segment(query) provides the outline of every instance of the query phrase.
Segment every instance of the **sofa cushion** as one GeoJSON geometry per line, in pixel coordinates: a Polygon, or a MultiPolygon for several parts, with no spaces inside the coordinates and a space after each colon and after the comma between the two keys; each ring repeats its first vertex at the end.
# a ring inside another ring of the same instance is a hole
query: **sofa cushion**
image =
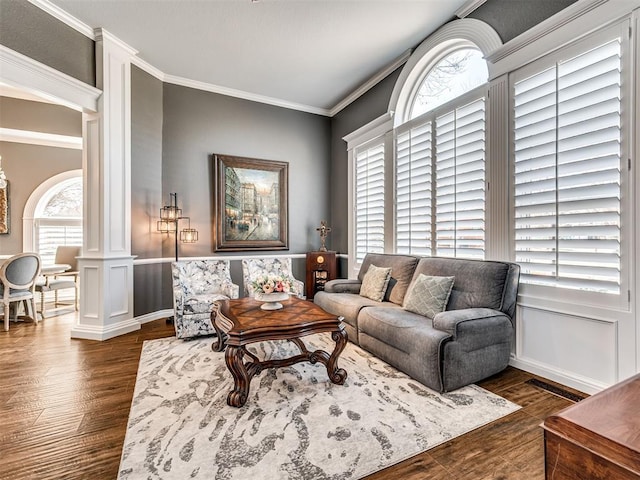
{"type": "Polygon", "coordinates": [[[184,305],[184,313],[185,315],[201,313],[205,313],[210,314],[213,310],[213,302],[220,300],[225,300],[229,298],[225,295],[215,293],[217,294],[210,294],[190,295],[185,298],[184,305]]]}
{"type": "Polygon", "coordinates": [[[403,308],[408,311],[422,315],[428,318],[433,319],[436,314],[444,311],[446,307],[454,283],[455,277],[448,276],[444,277],[427,276],[423,274],[419,274],[415,281],[411,284],[405,298],[403,308]]]}
{"type": "Polygon", "coordinates": [[[368,253],[365,257],[359,272],[358,279],[362,281],[370,265],[373,264],[379,267],[390,267],[391,271],[389,284],[384,299],[398,305],[402,305],[405,294],[413,276],[414,271],[418,261],[417,257],[405,255],[385,254],[376,254],[368,253]]]}
{"type": "Polygon", "coordinates": [[[426,257],[420,259],[415,269],[414,280],[421,274],[432,276],[454,276],[455,280],[448,304],[447,310],[454,310],[468,308],[489,308],[501,310],[503,306],[503,298],[510,267],[508,263],[488,261],[457,259],[453,258],[426,257]]]}
{"type": "Polygon", "coordinates": [[[357,318],[361,309],[365,307],[390,305],[394,304],[377,302],[358,294],[340,293],[329,293],[322,291],[318,291],[314,296],[314,302],[324,310],[331,314],[344,317],[344,322],[357,329],[357,318]]]}
{"type": "Polygon", "coordinates": [[[389,283],[391,268],[389,267],[384,268],[382,267],[378,267],[372,264],[369,267],[362,281],[359,294],[372,300],[380,302],[383,300],[389,283]]]}

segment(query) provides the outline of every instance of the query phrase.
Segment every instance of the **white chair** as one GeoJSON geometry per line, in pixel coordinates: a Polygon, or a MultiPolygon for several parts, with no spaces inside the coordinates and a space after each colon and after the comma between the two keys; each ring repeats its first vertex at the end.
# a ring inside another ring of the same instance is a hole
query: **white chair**
{"type": "Polygon", "coordinates": [[[55,260],[55,265],[51,270],[54,273],[47,273],[47,266],[41,268],[45,279],[39,280],[36,284],[35,290],[40,293],[40,312],[44,320],[45,316],[45,295],[49,292],[54,292],[54,307],[66,305],[71,305],[71,303],[59,301],[58,290],[69,289],[74,289],[74,300],[73,305],[76,311],[78,310],[79,274],[77,263],[77,258],[81,253],[81,246],[58,246],[56,250],[55,260]],[[54,267],[60,265],[69,265],[67,270],[61,271],[54,267]]]}
{"type": "Polygon", "coordinates": [[[223,260],[188,260],[184,261],[172,262],[173,295],[174,305],[174,325],[177,338],[188,338],[216,333],[211,321],[211,314],[213,310],[213,303],[219,300],[239,297],[239,286],[233,283],[231,279],[229,261],[223,260]]]}
{"type": "Polygon", "coordinates": [[[271,258],[263,258],[259,259],[251,258],[242,260],[243,275],[243,279],[245,295],[250,296],[254,296],[254,291],[253,282],[258,278],[264,276],[286,276],[293,279],[293,287],[291,293],[298,295],[304,295],[304,283],[294,278],[292,274],[291,259],[288,257],[281,258],[277,257],[271,258]]]}
{"type": "Polygon", "coordinates": [[[34,253],[22,253],[9,258],[3,262],[0,268],[0,294],[4,307],[4,327],[5,331],[9,331],[10,303],[25,301],[25,314],[27,314],[27,300],[31,300],[31,317],[36,323],[38,322],[36,309],[34,288],[41,269],[41,260],[38,254],[34,253]]]}

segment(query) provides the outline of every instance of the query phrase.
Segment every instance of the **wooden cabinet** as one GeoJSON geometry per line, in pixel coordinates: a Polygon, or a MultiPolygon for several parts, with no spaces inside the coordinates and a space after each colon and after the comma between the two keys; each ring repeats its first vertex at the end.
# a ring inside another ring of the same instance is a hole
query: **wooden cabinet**
{"type": "Polygon", "coordinates": [[[561,480],[611,480],[640,479],[640,374],[628,379],[549,417],[543,423],[545,446],[545,465],[546,479],[561,480]]]}
{"type": "Polygon", "coordinates": [[[306,293],[307,299],[311,300],[317,291],[324,290],[324,286],[327,281],[335,279],[337,274],[336,269],[336,252],[332,251],[318,251],[316,252],[308,252],[306,255],[306,293]]]}

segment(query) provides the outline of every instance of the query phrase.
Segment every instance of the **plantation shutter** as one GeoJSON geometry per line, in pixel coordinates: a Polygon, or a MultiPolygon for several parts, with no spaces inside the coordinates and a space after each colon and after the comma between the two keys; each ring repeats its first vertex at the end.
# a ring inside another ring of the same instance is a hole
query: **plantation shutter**
{"type": "Polygon", "coordinates": [[[621,124],[621,46],[619,40],[614,40],[515,83],[515,260],[522,266],[522,282],[616,294],[620,292],[621,124]]]}
{"type": "Polygon", "coordinates": [[[437,117],[436,122],[435,142],[436,147],[436,255],[440,256],[484,259],[485,227],[485,103],[484,97],[437,117]]]}
{"type": "Polygon", "coordinates": [[[38,252],[41,257],[43,266],[55,264],[55,255],[57,247],[63,245],[82,245],[83,230],[82,230],[81,220],[39,219],[36,222],[37,242],[38,252]]]}
{"type": "Polygon", "coordinates": [[[431,255],[432,187],[432,122],[430,121],[398,134],[396,141],[396,209],[395,216],[396,252],[404,254],[431,255]]]}
{"type": "Polygon", "coordinates": [[[355,227],[356,233],[355,238],[356,262],[361,263],[367,252],[376,253],[384,253],[384,145],[383,140],[367,148],[356,149],[355,156],[356,197],[355,212],[355,227]]]}

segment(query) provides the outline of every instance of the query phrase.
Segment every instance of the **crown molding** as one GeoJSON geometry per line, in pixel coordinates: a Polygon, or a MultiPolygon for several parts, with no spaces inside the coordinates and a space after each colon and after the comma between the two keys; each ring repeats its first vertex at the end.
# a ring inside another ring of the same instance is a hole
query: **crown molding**
{"type": "Polygon", "coordinates": [[[580,0],[531,28],[522,34],[498,48],[486,57],[488,61],[494,64],[520,50],[521,50],[578,18],[603,5],[610,2],[610,0],[580,0]]]}
{"type": "Polygon", "coordinates": [[[464,18],[466,17],[485,3],[488,0],[468,0],[465,4],[456,11],[455,14],[458,18],[464,18]]]}
{"type": "Polygon", "coordinates": [[[95,40],[94,29],[62,9],[48,0],[27,0],[31,3],[44,11],[92,40],[95,40]]]}
{"type": "Polygon", "coordinates": [[[155,67],[146,61],[137,56],[133,56],[131,59],[131,63],[157,79],[163,82],[165,81],[165,74],[159,69],[155,67]]]}
{"type": "Polygon", "coordinates": [[[333,117],[342,110],[359,98],[398,68],[407,62],[412,53],[412,49],[407,49],[406,51],[381,70],[376,73],[368,80],[336,105],[329,111],[329,116],[333,117]]]}
{"type": "Polygon", "coordinates": [[[18,87],[52,101],[77,110],[97,111],[97,100],[103,92],[96,88],[0,44],[0,81],[14,87],[18,87]]]}
{"type": "Polygon", "coordinates": [[[271,105],[319,115],[330,116],[330,110],[301,104],[266,96],[251,93],[240,90],[215,85],[203,82],[188,79],[172,75],[165,75],[164,81],[171,84],[178,85],[233,97],[271,105]]]}
{"type": "Polygon", "coordinates": [[[136,56],[139,50],[137,50],[111,33],[107,30],[101,27],[94,29],[95,39],[96,42],[109,42],[120,48],[123,52],[132,57],[136,56]]]}
{"type": "Polygon", "coordinates": [[[82,137],[69,136],[42,132],[30,131],[7,128],[0,127],[0,141],[55,147],[82,150],[83,146],[82,137]]]}

